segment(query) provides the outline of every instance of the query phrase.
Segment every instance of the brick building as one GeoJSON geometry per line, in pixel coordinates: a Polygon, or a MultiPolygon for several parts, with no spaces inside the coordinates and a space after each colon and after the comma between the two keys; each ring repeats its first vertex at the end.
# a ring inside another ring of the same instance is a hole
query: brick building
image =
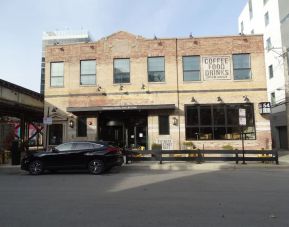
{"type": "Polygon", "coordinates": [[[46,116],[51,117],[53,122],[47,129],[49,145],[55,145],[62,142],[74,140],[105,140],[114,141],[121,146],[151,148],[153,143],[161,143],[164,149],[181,149],[185,141],[192,141],[197,147],[209,149],[221,148],[225,145],[230,145],[236,148],[241,148],[241,128],[239,124],[239,108],[244,108],[246,112],[246,125],[243,129],[246,149],[271,149],[271,137],[269,116],[259,113],[258,104],[267,100],[263,40],[261,35],[191,38],[182,38],[148,39],[121,31],[95,42],[75,44],[50,46],[46,48],[45,109],[46,116]]]}

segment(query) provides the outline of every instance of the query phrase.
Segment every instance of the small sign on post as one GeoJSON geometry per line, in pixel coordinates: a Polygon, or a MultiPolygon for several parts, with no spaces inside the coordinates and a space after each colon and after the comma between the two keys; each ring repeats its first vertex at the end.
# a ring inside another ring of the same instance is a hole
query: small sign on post
{"type": "Polygon", "coordinates": [[[244,142],[244,137],[243,126],[246,126],[246,109],[240,108],[239,111],[239,124],[241,127],[241,132],[242,146],[243,156],[243,160],[242,164],[246,164],[245,161],[245,157],[244,142]]]}

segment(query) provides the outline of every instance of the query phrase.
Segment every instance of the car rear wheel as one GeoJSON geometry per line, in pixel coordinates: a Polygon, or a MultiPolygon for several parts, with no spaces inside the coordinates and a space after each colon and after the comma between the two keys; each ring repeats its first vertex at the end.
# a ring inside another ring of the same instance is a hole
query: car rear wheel
{"type": "Polygon", "coordinates": [[[95,174],[101,174],[105,169],[105,167],[103,161],[97,159],[93,159],[95,160],[90,161],[88,165],[88,169],[90,173],[95,174]]]}
{"type": "Polygon", "coordinates": [[[29,173],[33,175],[41,175],[39,174],[43,173],[43,165],[41,161],[37,160],[36,160],[32,162],[31,162],[29,166],[29,173]]]}

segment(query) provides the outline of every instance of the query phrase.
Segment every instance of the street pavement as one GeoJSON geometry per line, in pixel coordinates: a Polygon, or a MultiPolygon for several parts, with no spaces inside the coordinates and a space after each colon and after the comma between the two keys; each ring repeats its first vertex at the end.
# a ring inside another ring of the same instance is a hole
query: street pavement
{"type": "Polygon", "coordinates": [[[85,172],[75,172],[52,174],[46,174],[39,176],[31,176],[17,167],[5,166],[0,167],[0,227],[27,226],[117,226],[129,227],[148,226],[180,226],[289,226],[288,212],[289,208],[289,154],[280,156],[280,166],[272,163],[249,163],[245,165],[236,165],[232,163],[219,162],[200,164],[180,162],[169,162],[162,165],[152,162],[134,163],[117,168],[108,173],[97,176],[91,175],[85,172]]]}

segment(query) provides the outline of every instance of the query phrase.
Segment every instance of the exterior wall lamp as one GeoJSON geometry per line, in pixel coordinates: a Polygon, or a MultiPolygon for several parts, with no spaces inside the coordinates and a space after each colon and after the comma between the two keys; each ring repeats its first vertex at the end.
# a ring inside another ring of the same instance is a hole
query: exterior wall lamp
{"type": "Polygon", "coordinates": [[[145,84],[142,84],[141,90],[142,89],[143,91],[146,87],[145,84]]]}
{"type": "Polygon", "coordinates": [[[58,108],[57,107],[53,107],[51,111],[52,113],[56,113],[58,108]]]}
{"type": "Polygon", "coordinates": [[[173,125],[177,126],[178,124],[178,119],[175,117],[173,117],[173,125]]]}
{"type": "Polygon", "coordinates": [[[243,95],[244,102],[249,102],[250,101],[248,97],[245,95],[244,97],[243,95]]]}
{"type": "Polygon", "coordinates": [[[197,100],[193,97],[192,96],[191,102],[196,103],[197,103],[197,100]]]}
{"type": "Polygon", "coordinates": [[[218,103],[219,102],[223,102],[223,100],[219,95],[217,98],[218,103]]]}
{"type": "Polygon", "coordinates": [[[70,128],[74,128],[74,121],[72,120],[69,121],[69,126],[70,128]]]}

